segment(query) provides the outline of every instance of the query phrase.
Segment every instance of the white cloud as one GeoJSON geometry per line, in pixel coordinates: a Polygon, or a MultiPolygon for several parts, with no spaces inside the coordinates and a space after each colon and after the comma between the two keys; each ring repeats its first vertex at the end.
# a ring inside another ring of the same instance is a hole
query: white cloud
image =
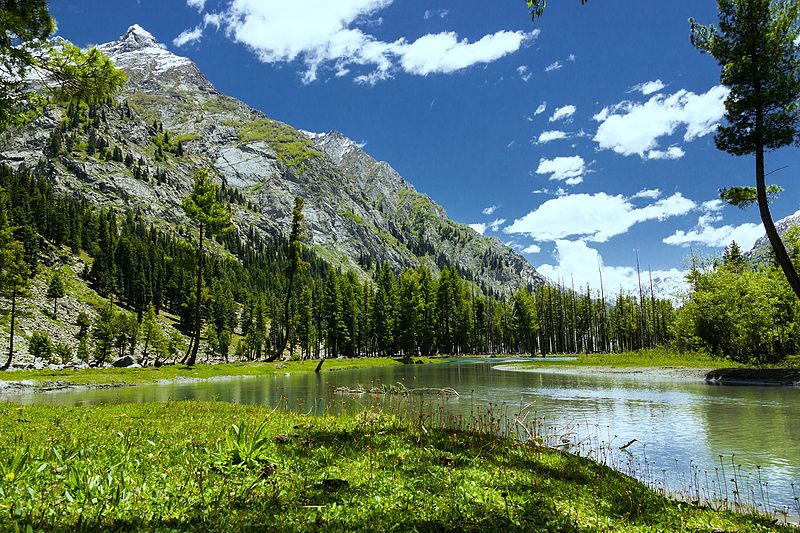
{"type": "Polygon", "coordinates": [[[534,117],[535,116],[539,115],[545,112],[547,108],[547,103],[543,101],[537,108],[534,113],[534,117]]]}
{"type": "Polygon", "coordinates": [[[449,14],[449,10],[445,9],[440,9],[436,10],[426,10],[424,13],[424,19],[429,19],[434,17],[445,18],[449,14]]]}
{"type": "Polygon", "coordinates": [[[488,224],[488,227],[492,229],[492,231],[496,232],[498,231],[500,226],[504,224],[506,221],[506,219],[498,218],[488,224]]]}
{"type": "Polygon", "coordinates": [[[631,90],[636,92],[640,92],[646,96],[660,91],[665,88],[665,84],[659,79],[655,80],[646,82],[635,85],[631,90]]]}
{"type": "MultiPolygon", "coordinates": [[[[392,77],[393,72],[400,68],[408,74],[425,75],[436,73],[451,73],[477,64],[488,63],[515,52],[527,41],[539,35],[539,29],[528,33],[521,31],[499,31],[470,42],[451,32],[424,35],[415,40],[400,37],[391,42],[384,42],[369,33],[369,27],[375,26],[375,14],[391,5],[394,0],[338,0],[334,2],[321,2],[313,0],[232,0],[222,12],[206,14],[204,24],[221,28],[230,39],[249,48],[260,61],[267,63],[302,61],[306,67],[301,79],[306,83],[315,82],[321,69],[332,68],[339,74],[357,69],[362,72],[353,72],[355,82],[371,84],[392,77]]],[[[431,11],[432,16],[442,16],[443,11],[431,11]]]]}
{"type": "Polygon", "coordinates": [[[568,61],[573,62],[577,59],[576,58],[575,54],[572,53],[568,55],[567,60],[568,61]]]}
{"type": "Polygon", "coordinates": [[[457,34],[451,32],[427,35],[417,39],[414,43],[397,45],[398,54],[401,56],[400,63],[405,71],[412,74],[423,75],[434,73],[451,73],[479,63],[489,63],[518,50],[529,35],[522,32],[500,31],[494,34],[485,36],[476,42],[470,43],[466,40],[459,41],[457,34]]]}
{"type": "Polygon", "coordinates": [[[561,69],[563,66],[559,61],[555,61],[549,65],[545,68],[545,72],[550,72],[561,69]]]}
{"type": "Polygon", "coordinates": [[[670,146],[666,151],[656,150],[651,150],[646,153],[645,159],[652,160],[673,160],[682,158],[685,154],[685,152],[682,148],[675,146],[670,146]]]}
{"type": "Polygon", "coordinates": [[[180,34],[172,41],[175,46],[180,47],[190,43],[197,42],[201,40],[203,33],[203,27],[199,25],[193,29],[184,31],[180,34]]]}
{"type": "Polygon", "coordinates": [[[725,204],[720,200],[716,199],[701,204],[699,208],[702,212],[695,227],[691,231],[678,230],[672,235],[662,240],[665,244],[687,247],[693,244],[719,248],[728,246],[733,239],[745,250],[751,249],[758,238],[762,236],[764,232],[762,224],[747,223],[737,226],[725,225],[714,228],[713,224],[722,220],[721,210],[725,204]]]}
{"type": "Polygon", "coordinates": [[[715,86],[705,93],[698,95],[683,89],[669,96],[659,94],[652,97],[645,103],[636,103],[627,101],[605,108],[593,118],[600,123],[594,139],[601,149],[610,149],[620,154],[628,156],[636,154],[645,159],[668,155],[676,156],[680,147],[671,147],[665,152],[658,150],[658,142],[660,138],[672,135],[681,126],[687,127],[682,140],[688,142],[713,132],[724,115],[724,101],[730,90],[723,86],[715,86]]]}
{"type": "MultiPolygon", "coordinates": [[[[538,271],[553,281],[561,281],[568,286],[574,284],[576,290],[583,290],[588,284],[593,291],[599,292],[601,271],[606,297],[612,297],[621,289],[626,292],[638,293],[638,274],[634,267],[605,265],[601,256],[597,250],[589,247],[584,241],[557,240],[555,253],[556,265],[544,264],[537,267],[538,271]]],[[[676,298],[678,292],[686,291],[685,273],[674,268],[667,270],[652,271],[656,295],[662,297],[668,296],[676,298]]],[[[649,294],[649,280],[650,272],[642,270],[641,274],[645,291],[649,294]]]]}
{"type": "Polygon", "coordinates": [[[519,75],[523,81],[528,82],[532,77],[532,73],[530,73],[528,67],[523,65],[520,65],[516,70],[519,75]]]}
{"type": "Polygon", "coordinates": [[[566,105],[555,109],[553,115],[549,118],[549,122],[554,122],[571,118],[577,110],[574,105],[566,105]]]}
{"type": "Polygon", "coordinates": [[[660,197],[662,193],[660,189],[643,189],[629,198],[634,199],[641,198],[652,199],[654,200],[660,197]]]}
{"type": "Polygon", "coordinates": [[[553,241],[571,237],[577,237],[596,242],[605,242],[612,237],[625,233],[635,224],[652,220],[661,220],[686,214],[696,207],[695,203],[678,193],[642,207],[637,207],[627,198],[621,195],[612,196],[602,192],[594,194],[580,194],[566,195],[545,201],[538,208],[504,228],[504,233],[516,233],[527,234],[537,241],[553,241]]]}
{"type": "Polygon", "coordinates": [[[535,244],[532,244],[522,250],[523,253],[530,254],[536,254],[541,252],[541,247],[535,244]]]}
{"type": "Polygon", "coordinates": [[[700,218],[697,228],[690,231],[677,230],[674,234],[662,240],[667,244],[687,247],[693,244],[697,244],[712,247],[726,247],[734,240],[745,250],[750,250],[758,239],[764,234],[763,226],[759,224],[747,223],[737,226],[725,225],[717,228],[706,224],[711,221],[700,218]]]}
{"type": "Polygon", "coordinates": [[[204,8],[206,0],[186,0],[187,5],[198,10],[198,12],[202,12],[204,8]]]}
{"type": "Polygon", "coordinates": [[[466,224],[471,228],[482,235],[484,235],[487,229],[491,229],[493,232],[497,232],[502,224],[503,225],[506,221],[505,219],[498,219],[487,223],[478,223],[466,224]]]}
{"type": "Polygon", "coordinates": [[[582,177],[587,172],[585,162],[581,156],[572,156],[570,157],[556,157],[553,159],[540,159],[536,173],[542,175],[550,174],[549,180],[554,181],[564,181],[571,186],[583,182],[582,177]]]}
{"type": "Polygon", "coordinates": [[[483,236],[488,226],[486,223],[470,223],[472,224],[468,224],[468,226],[477,232],[483,236]]]}
{"type": "Polygon", "coordinates": [[[493,214],[498,209],[498,205],[492,205],[488,207],[487,207],[482,210],[482,213],[489,216],[493,214]]]}
{"type": "Polygon", "coordinates": [[[565,139],[569,136],[565,132],[557,130],[552,130],[550,131],[545,131],[540,134],[537,141],[538,144],[542,144],[553,141],[565,139]]]}

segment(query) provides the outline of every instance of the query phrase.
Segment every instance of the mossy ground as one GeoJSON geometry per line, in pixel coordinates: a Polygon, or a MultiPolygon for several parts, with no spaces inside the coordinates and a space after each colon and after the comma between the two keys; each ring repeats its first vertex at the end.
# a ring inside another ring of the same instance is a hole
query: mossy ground
{"type": "Polygon", "coordinates": [[[439,429],[385,414],[369,412],[351,416],[314,418],[255,406],[214,403],[181,402],[177,403],[117,405],[86,408],[0,406],[0,530],[51,530],[72,531],[185,530],[208,531],[254,530],[415,531],[773,531],[781,529],[765,518],[720,512],[667,500],[622,474],[585,459],[549,449],[475,432],[439,429]]]}

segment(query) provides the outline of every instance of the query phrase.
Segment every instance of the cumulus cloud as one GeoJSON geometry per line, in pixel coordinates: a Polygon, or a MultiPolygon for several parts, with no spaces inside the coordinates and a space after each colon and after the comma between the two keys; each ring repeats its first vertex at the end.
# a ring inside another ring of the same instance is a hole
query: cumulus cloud
{"type": "Polygon", "coordinates": [[[659,79],[655,80],[646,82],[635,85],[631,90],[635,92],[640,92],[646,96],[660,91],[665,88],[665,84],[659,79]]]}
{"type": "Polygon", "coordinates": [[[532,77],[532,73],[530,73],[528,67],[523,65],[522,65],[516,68],[516,70],[518,74],[523,81],[528,82],[532,77]]]}
{"type": "Polygon", "coordinates": [[[488,207],[487,207],[482,210],[483,215],[491,216],[498,209],[498,205],[492,205],[488,207]]]}
{"type": "Polygon", "coordinates": [[[545,112],[547,108],[547,103],[543,101],[537,108],[534,113],[534,117],[535,116],[539,115],[545,112]]]}
{"type": "Polygon", "coordinates": [[[620,195],[609,195],[602,192],[594,194],[576,194],[560,196],[546,201],[533,211],[504,228],[503,232],[526,234],[538,241],[552,241],[575,237],[596,242],[605,242],[612,237],[625,233],[636,224],[652,220],[662,221],[668,218],[687,214],[697,206],[694,202],[677,193],[639,208],[627,197],[620,195]]]}
{"type": "Polygon", "coordinates": [[[583,181],[583,175],[587,172],[585,162],[581,156],[572,156],[570,157],[556,157],[552,159],[540,159],[536,173],[542,175],[550,175],[549,180],[554,181],[563,181],[569,185],[576,185],[583,181]]]}
{"type": "Polygon", "coordinates": [[[745,250],[751,249],[757,240],[765,233],[762,224],[746,223],[737,226],[729,225],[716,226],[712,224],[722,221],[722,217],[720,213],[724,204],[721,200],[716,199],[701,204],[699,208],[702,212],[695,227],[691,231],[678,230],[672,235],[662,240],[666,244],[687,247],[691,245],[697,245],[720,248],[728,246],[734,239],[745,250]]]}
{"type": "MultiPolygon", "coordinates": [[[[638,275],[636,269],[630,266],[609,266],[605,264],[598,250],[591,248],[583,241],[556,240],[555,264],[544,264],[537,267],[537,271],[553,280],[575,285],[576,289],[588,285],[594,290],[599,290],[601,270],[606,295],[613,295],[621,289],[626,292],[638,292],[638,275]]],[[[667,270],[652,271],[657,296],[677,298],[679,293],[686,290],[685,273],[674,268],[667,270]]],[[[642,272],[642,278],[649,281],[650,272],[642,272]]],[[[649,291],[649,282],[645,286],[649,291]]]]}
{"type": "Polygon", "coordinates": [[[178,47],[181,47],[193,42],[197,42],[201,40],[203,33],[203,27],[199,25],[193,29],[183,31],[183,32],[173,39],[173,44],[178,47]]]}
{"type": "Polygon", "coordinates": [[[600,149],[610,149],[624,156],[638,155],[644,159],[674,158],[683,152],[681,148],[672,146],[666,151],[659,150],[659,139],[673,135],[679,127],[685,126],[683,141],[688,142],[713,132],[724,115],[724,101],[729,93],[729,89],[723,86],[715,86],[705,93],[700,95],[683,90],[668,96],[657,94],[644,103],[626,101],[605,108],[593,117],[600,124],[594,138],[600,149]]]}
{"type": "Polygon", "coordinates": [[[549,131],[545,131],[540,134],[537,141],[538,144],[542,144],[556,140],[560,140],[568,138],[567,133],[562,131],[556,130],[549,131]]]}
{"type": "Polygon", "coordinates": [[[676,245],[687,247],[693,244],[721,248],[729,245],[734,239],[745,250],[751,249],[758,238],[762,236],[764,232],[763,226],[759,224],[747,223],[737,226],[727,225],[716,227],[706,225],[708,221],[700,220],[697,228],[689,231],[678,230],[672,235],[662,240],[665,244],[676,245]]]}
{"type": "Polygon", "coordinates": [[[451,73],[479,63],[489,63],[518,50],[527,37],[524,32],[500,31],[494,34],[486,35],[476,42],[470,43],[466,40],[458,40],[457,34],[450,32],[426,35],[409,44],[393,45],[400,58],[400,64],[405,71],[412,74],[425,75],[436,73],[451,73]]]}
{"type": "MultiPolygon", "coordinates": [[[[302,61],[305,66],[302,78],[305,83],[317,80],[320,69],[329,68],[340,74],[353,72],[355,82],[372,84],[390,78],[399,69],[409,74],[420,75],[454,72],[474,65],[488,63],[515,52],[527,41],[538,36],[539,31],[498,31],[471,42],[451,32],[424,35],[412,41],[402,36],[391,42],[382,41],[369,33],[369,27],[374,26],[375,15],[392,4],[394,0],[341,0],[321,3],[311,0],[233,0],[221,12],[205,14],[204,23],[224,30],[226,36],[250,49],[260,61],[267,63],[302,61]]],[[[442,16],[442,11],[434,11],[432,16],[442,16]]]]}
{"type": "Polygon", "coordinates": [[[670,146],[666,151],[658,150],[652,150],[648,151],[646,155],[646,159],[655,160],[673,160],[682,158],[685,154],[685,152],[682,148],[675,146],[670,146]]]}
{"type": "Polygon", "coordinates": [[[577,112],[576,106],[572,105],[567,105],[560,107],[556,108],[553,114],[549,119],[549,122],[555,122],[561,120],[565,120],[570,118],[577,112]]]}

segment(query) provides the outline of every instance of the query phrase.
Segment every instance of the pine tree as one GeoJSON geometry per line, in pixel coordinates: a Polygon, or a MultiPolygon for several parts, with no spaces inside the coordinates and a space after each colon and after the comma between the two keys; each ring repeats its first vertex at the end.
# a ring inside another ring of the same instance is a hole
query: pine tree
{"type": "Polygon", "coordinates": [[[286,276],[287,280],[286,293],[284,301],[284,309],[285,331],[278,348],[268,359],[268,361],[275,361],[281,356],[286,348],[291,332],[289,311],[295,280],[299,272],[308,267],[308,263],[304,262],[302,258],[303,243],[305,239],[305,233],[303,225],[304,217],[302,212],[304,205],[304,198],[299,196],[295,198],[291,229],[289,239],[289,262],[287,266],[286,276]]]}
{"type": "Polygon", "coordinates": [[[204,253],[203,243],[205,236],[211,237],[226,233],[232,229],[231,218],[231,213],[222,206],[217,200],[216,186],[213,182],[209,170],[197,170],[194,176],[192,192],[183,200],[182,205],[185,214],[198,226],[199,234],[197,249],[197,270],[195,300],[195,321],[194,342],[186,363],[191,366],[195,364],[199,346],[202,323],[201,309],[202,299],[202,273],[204,253]]]}
{"type": "Polygon", "coordinates": [[[65,296],[65,288],[60,273],[56,272],[52,277],[49,283],[46,296],[53,300],[53,317],[57,317],[57,301],[65,296]]]}
{"type": "Polygon", "coordinates": [[[755,158],[755,173],[756,187],[737,187],[720,191],[722,198],[740,208],[757,202],[763,224],[777,261],[796,296],[800,299],[800,278],[775,227],[769,207],[769,192],[776,192],[780,188],[765,185],[765,152],[797,143],[800,139],[800,49],[798,18],[800,11],[800,0],[717,0],[719,15],[719,27],[700,25],[691,19],[692,43],[696,48],[713,56],[722,67],[721,82],[731,90],[725,102],[727,124],[719,127],[715,140],[718,148],[736,156],[753,154],[755,158]]]}
{"type": "Polygon", "coordinates": [[[25,251],[22,243],[14,238],[8,219],[8,201],[4,190],[0,187],[0,296],[11,299],[10,322],[10,336],[8,358],[0,370],[5,370],[9,368],[13,359],[14,349],[15,324],[17,299],[29,295],[27,288],[29,284],[30,272],[29,266],[25,259],[25,251]]]}

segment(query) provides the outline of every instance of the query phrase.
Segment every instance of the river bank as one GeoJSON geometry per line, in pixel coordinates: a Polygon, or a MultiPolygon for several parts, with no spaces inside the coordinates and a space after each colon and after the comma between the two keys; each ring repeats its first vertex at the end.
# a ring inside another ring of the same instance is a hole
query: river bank
{"type": "Polygon", "coordinates": [[[82,408],[0,405],[0,448],[5,458],[0,464],[0,530],[59,529],[75,531],[157,529],[223,531],[243,529],[298,530],[357,530],[518,531],[608,530],[625,531],[662,530],[789,531],[766,518],[716,511],[666,499],[627,476],[589,460],[536,445],[535,440],[524,443],[470,430],[435,428],[428,421],[372,412],[335,417],[311,417],[258,406],[246,406],[217,402],[172,402],[82,408]]]}
{"type": "MultiPolygon", "coordinates": [[[[0,400],[3,395],[27,391],[34,392],[49,392],[76,389],[123,387],[135,385],[154,384],[174,382],[179,383],[188,383],[202,381],[218,381],[253,376],[261,376],[282,373],[310,373],[316,370],[319,360],[303,360],[305,361],[223,363],[219,364],[175,365],[156,367],[117,368],[113,367],[76,369],[62,369],[20,370],[8,372],[0,372],[0,400]]],[[[440,359],[420,357],[410,359],[381,357],[377,358],[328,359],[323,363],[321,371],[337,371],[359,368],[381,367],[408,364],[425,364],[444,361],[440,359]]]]}
{"type": "Polygon", "coordinates": [[[534,372],[554,372],[568,374],[592,374],[665,379],[684,381],[703,381],[712,385],[796,386],[800,386],[800,368],[782,367],[772,367],[760,368],[750,367],[722,358],[714,358],[705,354],[685,354],[662,349],[652,349],[633,352],[600,354],[579,354],[567,361],[563,357],[549,358],[537,358],[533,361],[498,366],[500,370],[534,372]]]}

